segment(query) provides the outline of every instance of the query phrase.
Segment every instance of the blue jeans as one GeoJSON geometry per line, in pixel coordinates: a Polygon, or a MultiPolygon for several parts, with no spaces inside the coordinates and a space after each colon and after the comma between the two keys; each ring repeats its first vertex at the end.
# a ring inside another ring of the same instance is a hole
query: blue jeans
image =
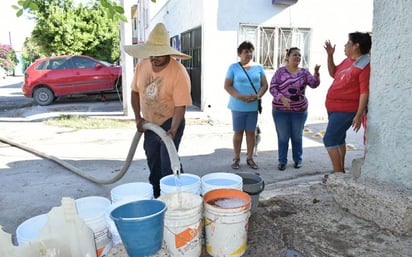
{"type": "MultiPolygon", "coordinates": [[[[143,147],[147,158],[147,162],[150,171],[149,180],[153,187],[153,194],[156,199],[160,195],[160,179],[165,176],[169,175],[174,173],[172,172],[170,158],[166,147],[162,140],[157,134],[150,130],[146,130],[144,133],[144,143],[143,147]]],[[[183,120],[180,125],[175,136],[174,142],[177,152],[182,138],[185,126],[185,120],[183,120]]],[[[166,131],[170,130],[172,119],[171,118],[160,126],[166,131]]]]}
{"type": "Polygon", "coordinates": [[[289,139],[291,139],[292,147],[293,158],[294,162],[298,163],[302,162],[303,149],[302,145],[302,141],[304,125],[306,121],[307,117],[307,111],[302,112],[284,111],[272,110],[272,114],[276,129],[278,142],[278,160],[279,164],[286,164],[287,162],[289,139]]]}

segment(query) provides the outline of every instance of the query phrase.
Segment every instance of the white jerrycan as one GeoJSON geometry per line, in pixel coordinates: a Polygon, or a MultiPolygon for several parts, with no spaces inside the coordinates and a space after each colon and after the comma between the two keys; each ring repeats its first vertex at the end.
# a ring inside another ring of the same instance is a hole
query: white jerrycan
{"type": "Polygon", "coordinates": [[[76,204],[73,198],[63,197],[61,202],[61,206],[52,208],[48,214],[48,218],[46,224],[40,232],[38,237],[30,241],[26,244],[22,246],[13,246],[11,238],[11,234],[5,232],[0,228],[0,257],[95,257],[97,256],[93,232],[77,214],[76,204]]]}

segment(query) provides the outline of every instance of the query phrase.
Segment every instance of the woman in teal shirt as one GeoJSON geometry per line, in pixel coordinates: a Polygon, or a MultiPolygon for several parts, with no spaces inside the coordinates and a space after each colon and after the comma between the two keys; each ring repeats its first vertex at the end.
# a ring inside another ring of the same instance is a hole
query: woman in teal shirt
{"type": "Polygon", "coordinates": [[[230,97],[228,107],[232,112],[232,123],[234,132],[233,139],[234,156],[232,166],[233,169],[240,169],[240,157],[241,147],[243,139],[243,135],[246,134],[247,156],[246,164],[253,169],[258,169],[258,166],[253,159],[253,150],[255,143],[255,132],[257,123],[258,109],[258,100],[264,95],[268,88],[268,83],[262,65],[253,62],[253,55],[254,47],[252,43],[245,41],[238,46],[237,52],[241,62],[231,64],[228,69],[224,85],[225,90],[229,93],[230,97]]]}

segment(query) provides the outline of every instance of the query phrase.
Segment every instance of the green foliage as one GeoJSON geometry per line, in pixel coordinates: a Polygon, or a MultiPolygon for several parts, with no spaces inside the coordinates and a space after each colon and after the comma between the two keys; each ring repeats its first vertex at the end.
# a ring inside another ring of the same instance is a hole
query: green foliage
{"type": "Polygon", "coordinates": [[[45,55],[41,55],[40,52],[39,48],[35,42],[34,42],[33,38],[29,37],[25,40],[21,53],[22,58],[23,56],[23,64],[22,62],[23,70],[24,70],[32,63],[37,59],[44,57],[45,57],[45,55]]]}
{"type": "MultiPolygon", "coordinates": [[[[41,0],[19,0],[17,4],[12,7],[17,10],[16,15],[18,18],[23,14],[25,10],[31,12],[31,13],[42,12],[42,8],[43,9],[50,4],[52,5],[56,4],[60,5],[64,5],[65,0],[51,0],[47,1],[41,0]]],[[[105,11],[108,16],[111,20],[119,22],[120,21],[127,22],[127,18],[124,15],[124,11],[123,7],[119,6],[115,1],[105,0],[99,0],[103,11],[105,11]]],[[[156,2],[156,0],[152,0],[152,2],[156,2]]],[[[73,2],[70,0],[66,1],[69,2],[73,2]]]]}
{"type": "MultiPolygon", "coordinates": [[[[78,54],[87,55],[106,61],[113,63],[120,57],[120,49],[119,22],[111,18],[109,13],[103,7],[103,1],[99,3],[92,1],[84,7],[83,3],[75,7],[72,0],[51,0],[47,1],[37,0],[31,0],[37,3],[37,9],[30,9],[31,14],[35,17],[37,21],[32,33],[31,43],[26,45],[30,49],[24,49],[25,57],[31,62],[38,56],[66,55],[74,55],[78,54]],[[34,50],[37,54],[32,54],[34,50]]],[[[106,0],[104,4],[110,3],[106,0]]]]}
{"type": "Polygon", "coordinates": [[[0,44],[0,67],[4,68],[7,72],[12,72],[17,64],[18,62],[17,57],[15,52],[10,45],[4,44],[0,44]]]}

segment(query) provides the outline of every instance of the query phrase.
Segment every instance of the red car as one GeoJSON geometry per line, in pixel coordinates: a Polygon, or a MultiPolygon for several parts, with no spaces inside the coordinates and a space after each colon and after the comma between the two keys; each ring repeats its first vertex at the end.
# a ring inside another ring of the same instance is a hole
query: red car
{"type": "Polygon", "coordinates": [[[43,106],[51,104],[57,97],[65,95],[81,94],[88,93],[98,93],[118,90],[121,94],[121,67],[113,65],[103,61],[97,60],[88,56],[56,56],[39,59],[29,66],[25,72],[24,77],[24,82],[22,90],[25,97],[33,98],[38,104],[43,106]]]}

